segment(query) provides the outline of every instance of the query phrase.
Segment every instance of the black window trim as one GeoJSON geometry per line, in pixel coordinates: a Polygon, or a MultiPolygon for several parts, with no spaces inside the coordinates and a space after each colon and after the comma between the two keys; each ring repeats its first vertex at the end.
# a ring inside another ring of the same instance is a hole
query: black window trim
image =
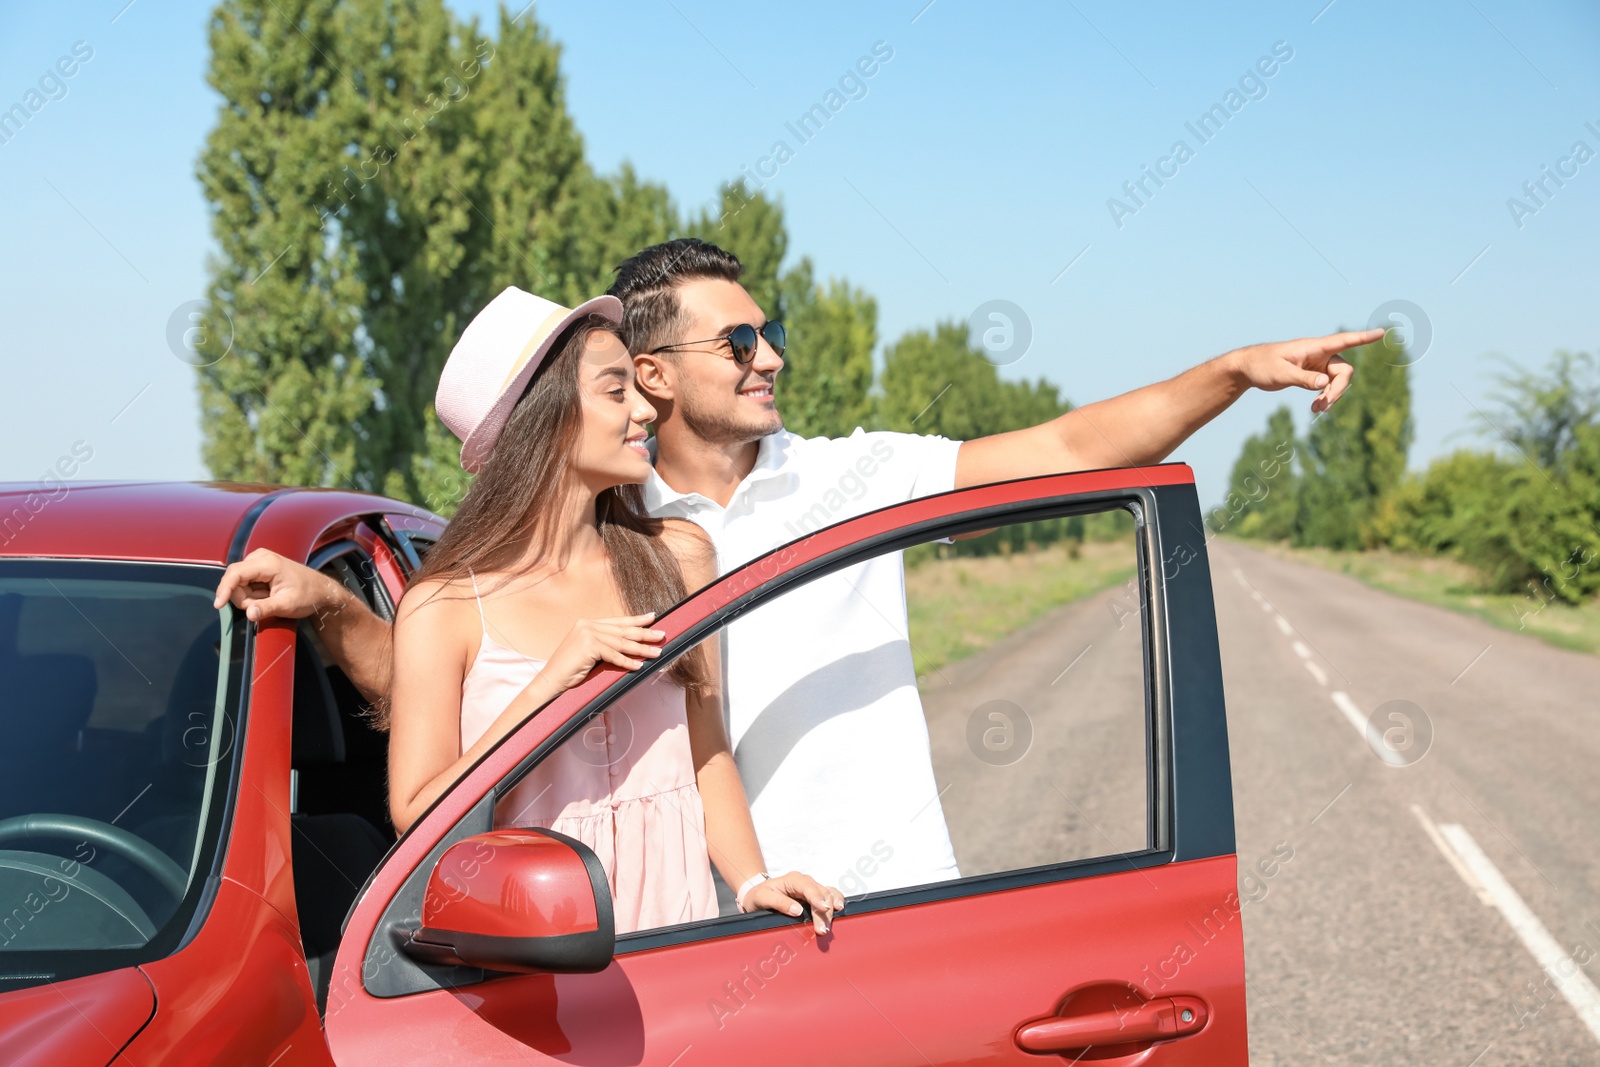
{"type": "Polygon", "coordinates": [[[376,593],[378,608],[374,613],[387,622],[393,623],[396,606],[385,584],[377,574],[375,561],[370,553],[354,540],[340,539],[329,543],[315,550],[308,559],[307,567],[320,573],[323,567],[346,556],[354,555],[359,557],[361,564],[355,568],[358,579],[376,593]]]}

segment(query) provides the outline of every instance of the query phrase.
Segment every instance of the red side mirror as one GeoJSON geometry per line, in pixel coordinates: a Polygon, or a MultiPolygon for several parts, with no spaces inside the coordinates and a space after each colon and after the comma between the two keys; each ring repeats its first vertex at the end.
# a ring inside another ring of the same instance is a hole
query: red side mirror
{"type": "Polygon", "coordinates": [[[594,851],[570,837],[546,829],[507,829],[467,837],[445,851],[432,872],[424,897],[421,926],[405,941],[404,952],[423,963],[477,967],[497,971],[582,973],[604,971],[614,955],[615,932],[611,898],[605,871],[594,851]]]}

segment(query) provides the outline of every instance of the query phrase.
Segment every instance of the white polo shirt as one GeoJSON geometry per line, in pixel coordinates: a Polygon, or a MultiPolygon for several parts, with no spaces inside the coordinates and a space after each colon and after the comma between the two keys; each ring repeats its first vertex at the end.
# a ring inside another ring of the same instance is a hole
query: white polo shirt
{"type": "MultiPolygon", "coordinates": [[[[894,551],[811,582],[743,616],[725,628],[723,650],[724,692],[729,734],[769,871],[800,870],[851,895],[960,877],[940,805],[909,639],[902,555],[894,551]]],[[[936,436],[858,430],[846,438],[802,438],[781,430],[760,440],[757,462],[724,508],[697,493],[679,494],[653,472],[643,490],[651,515],[689,519],[707,531],[717,550],[719,573],[726,573],[810,531],[877,508],[954,488],[958,441],[936,436]]]]}

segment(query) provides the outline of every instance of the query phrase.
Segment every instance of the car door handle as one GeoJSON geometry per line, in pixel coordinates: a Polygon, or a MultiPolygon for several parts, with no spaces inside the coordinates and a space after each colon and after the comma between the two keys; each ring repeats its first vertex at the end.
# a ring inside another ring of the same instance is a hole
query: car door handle
{"type": "Polygon", "coordinates": [[[1026,1052],[1048,1054],[1095,1046],[1099,1047],[1165,1040],[1198,1032],[1205,1026],[1208,1016],[1206,1004],[1196,996],[1153,999],[1127,1009],[1109,1009],[1034,1020],[1022,1025],[1015,1035],[1016,1044],[1026,1052]]]}

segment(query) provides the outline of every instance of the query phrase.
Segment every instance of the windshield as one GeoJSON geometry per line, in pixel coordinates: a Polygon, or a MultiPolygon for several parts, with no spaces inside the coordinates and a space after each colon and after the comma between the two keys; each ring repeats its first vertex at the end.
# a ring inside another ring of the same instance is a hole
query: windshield
{"type": "Polygon", "coordinates": [[[8,987],[124,966],[165,955],[180,943],[211,872],[231,775],[244,649],[233,609],[211,607],[220,570],[197,566],[0,559],[0,832],[0,975],[8,987]]]}

